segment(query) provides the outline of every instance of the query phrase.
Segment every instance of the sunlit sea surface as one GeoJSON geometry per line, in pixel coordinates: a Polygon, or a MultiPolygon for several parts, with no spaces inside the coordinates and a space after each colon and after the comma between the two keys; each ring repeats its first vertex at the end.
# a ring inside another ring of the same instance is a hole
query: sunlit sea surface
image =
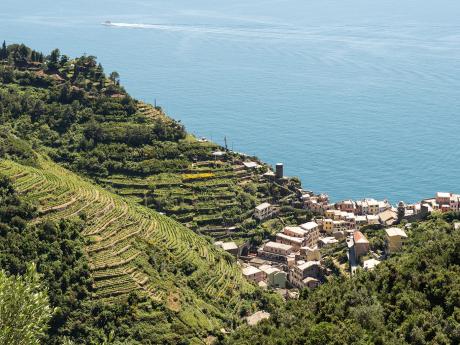
{"type": "Polygon", "coordinates": [[[392,202],[417,200],[431,195],[436,191],[460,191],[460,2],[443,0],[408,1],[404,0],[370,1],[347,0],[243,1],[182,1],[128,0],[66,1],[44,0],[39,2],[3,0],[0,12],[0,38],[9,42],[23,42],[46,53],[56,46],[69,55],[88,54],[97,56],[107,71],[117,70],[127,90],[135,97],[152,103],[156,100],[171,116],[182,121],[191,132],[223,144],[225,135],[230,148],[258,156],[269,163],[284,162],[286,174],[300,176],[305,188],[329,194],[334,200],[365,197],[386,198],[392,202]],[[112,21],[112,26],[100,25],[105,21],[112,21]]]}

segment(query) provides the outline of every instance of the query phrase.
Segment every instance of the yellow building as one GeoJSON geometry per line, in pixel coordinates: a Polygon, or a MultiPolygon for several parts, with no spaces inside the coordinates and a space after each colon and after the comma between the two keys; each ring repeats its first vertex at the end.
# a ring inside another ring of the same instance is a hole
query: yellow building
{"type": "Polygon", "coordinates": [[[334,221],[332,219],[328,218],[327,218],[323,220],[323,231],[329,234],[331,234],[333,232],[334,228],[334,221]]]}
{"type": "Polygon", "coordinates": [[[328,209],[330,210],[326,210],[325,213],[325,217],[330,219],[334,219],[335,213],[336,210],[332,209],[328,209]]]}
{"type": "Polygon", "coordinates": [[[391,254],[400,251],[405,241],[408,236],[407,235],[403,230],[399,228],[393,227],[394,228],[390,228],[386,229],[386,234],[387,250],[388,254],[391,254]]]}
{"type": "Polygon", "coordinates": [[[369,200],[368,203],[368,210],[369,214],[373,215],[377,215],[379,212],[379,203],[375,200],[369,200]]]}

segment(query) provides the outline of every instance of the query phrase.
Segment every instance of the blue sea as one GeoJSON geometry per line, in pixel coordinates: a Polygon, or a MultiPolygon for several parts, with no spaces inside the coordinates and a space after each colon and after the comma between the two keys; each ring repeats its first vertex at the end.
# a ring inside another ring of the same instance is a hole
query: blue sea
{"type": "Polygon", "coordinates": [[[3,0],[0,9],[0,38],[10,42],[23,42],[34,48],[47,52],[56,47],[70,56],[83,54],[96,55],[108,71],[117,70],[125,87],[136,98],[161,105],[171,116],[182,121],[191,132],[222,144],[226,136],[230,149],[255,155],[272,164],[284,162],[286,174],[301,177],[304,188],[329,194],[333,200],[368,197],[386,198],[393,202],[403,200],[411,202],[431,195],[437,191],[460,191],[460,2],[456,0],[251,0],[213,1],[209,0],[179,1],[137,0],[65,0],[19,1],[3,0]],[[100,25],[105,21],[112,21],[113,26],[100,25]]]}

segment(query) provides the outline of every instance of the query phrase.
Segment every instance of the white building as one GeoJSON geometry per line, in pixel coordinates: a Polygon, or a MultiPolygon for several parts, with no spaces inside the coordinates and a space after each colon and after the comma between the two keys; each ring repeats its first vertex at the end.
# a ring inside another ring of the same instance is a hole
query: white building
{"type": "Polygon", "coordinates": [[[380,217],[377,215],[375,215],[371,214],[373,215],[368,215],[366,216],[367,220],[367,223],[370,225],[375,225],[380,224],[380,217]]]}
{"type": "Polygon", "coordinates": [[[255,207],[254,213],[254,217],[259,220],[263,220],[272,217],[274,214],[274,207],[270,203],[266,202],[255,207]]]}
{"type": "Polygon", "coordinates": [[[256,169],[260,167],[260,165],[256,162],[250,161],[246,161],[248,162],[243,162],[244,167],[248,169],[256,169]]]}
{"type": "Polygon", "coordinates": [[[277,234],[276,235],[276,241],[283,244],[292,246],[296,251],[300,249],[305,243],[306,239],[302,237],[302,238],[290,236],[283,233],[279,233],[277,234]]]}
{"type": "Polygon", "coordinates": [[[237,256],[239,251],[239,249],[236,243],[234,242],[223,242],[221,245],[222,249],[231,254],[235,256],[237,256]]]}
{"type": "Polygon", "coordinates": [[[275,242],[268,242],[263,246],[263,250],[271,253],[283,255],[287,256],[293,252],[293,246],[275,242]]]}
{"type": "Polygon", "coordinates": [[[365,270],[369,270],[369,271],[374,269],[379,263],[380,265],[380,261],[373,258],[366,260],[363,263],[363,267],[365,270]]]}
{"type": "Polygon", "coordinates": [[[263,311],[259,311],[247,317],[246,316],[246,321],[250,327],[258,324],[261,321],[270,317],[270,313],[263,311]]]}
{"type": "Polygon", "coordinates": [[[290,281],[292,285],[298,288],[302,288],[306,287],[304,283],[305,278],[310,277],[310,278],[319,279],[321,274],[321,266],[319,261],[309,261],[305,262],[299,261],[297,265],[295,265],[291,271],[290,281]]]}
{"type": "Polygon", "coordinates": [[[319,239],[320,233],[319,225],[315,222],[311,221],[300,225],[300,228],[306,231],[305,237],[306,239],[306,245],[311,247],[315,247],[316,246],[319,239]]]}
{"type": "Polygon", "coordinates": [[[257,284],[258,283],[265,280],[266,276],[264,272],[261,270],[255,267],[251,266],[246,266],[248,267],[243,268],[242,272],[244,277],[250,281],[251,281],[257,284]]]}
{"type": "Polygon", "coordinates": [[[336,238],[332,237],[322,237],[318,242],[318,247],[321,248],[325,246],[336,244],[339,242],[336,238]]]}

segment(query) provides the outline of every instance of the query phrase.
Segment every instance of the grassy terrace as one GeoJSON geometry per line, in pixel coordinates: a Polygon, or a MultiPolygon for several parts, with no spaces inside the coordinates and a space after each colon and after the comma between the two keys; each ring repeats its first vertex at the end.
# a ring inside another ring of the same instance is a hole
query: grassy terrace
{"type": "MultiPolygon", "coordinates": [[[[168,171],[151,174],[128,173],[124,174],[120,171],[101,176],[97,180],[102,186],[111,190],[124,197],[128,197],[131,201],[164,213],[197,232],[205,233],[208,228],[217,226],[226,227],[238,226],[248,219],[248,214],[257,204],[267,200],[270,196],[266,194],[270,185],[259,181],[260,172],[245,170],[238,155],[229,153],[224,161],[214,159],[212,153],[221,149],[217,144],[197,140],[194,136],[188,134],[176,144],[184,150],[183,156],[179,156],[186,164],[176,169],[167,169],[168,171]]],[[[163,113],[160,109],[138,101],[136,116],[165,122],[173,121],[163,113]]],[[[136,160],[136,164],[148,164],[148,160],[139,156],[136,160]]]]}
{"type": "Polygon", "coordinates": [[[253,291],[253,287],[243,279],[239,268],[231,257],[216,249],[205,240],[175,221],[90,183],[46,159],[41,157],[39,161],[41,167],[37,168],[22,165],[9,160],[0,160],[0,173],[8,176],[13,179],[15,187],[23,196],[38,205],[40,216],[36,221],[77,217],[85,217],[88,223],[83,233],[87,239],[86,249],[95,283],[96,298],[112,300],[123,297],[135,290],[147,295],[152,299],[178,313],[185,323],[203,322],[206,329],[216,324],[216,319],[226,318],[216,308],[225,304],[229,311],[238,310],[241,299],[241,294],[253,291]],[[188,273],[184,275],[177,267],[187,267],[188,273]],[[208,313],[205,318],[202,314],[203,309],[208,313]]]}
{"type": "MultiPolygon", "coordinates": [[[[233,226],[245,220],[237,218],[246,215],[257,204],[268,199],[266,194],[258,192],[260,188],[268,188],[268,184],[258,181],[258,173],[244,170],[240,165],[229,162],[207,160],[189,164],[189,168],[173,173],[165,173],[148,176],[143,178],[119,175],[115,175],[100,180],[104,185],[109,186],[120,195],[131,197],[133,201],[143,204],[162,212],[184,224],[191,229],[204,232],[207,227],[216,225],[233,226]],[[227,220],[223,214],[231,208],[236,220],[227,220]],[[250,188],[255,189],[257,193],[252,193],[250,188]]],[[[207,143],[199,143],[195,141],[197,145],[210,145],[210,150],[214,147],[207,143]]]]}

